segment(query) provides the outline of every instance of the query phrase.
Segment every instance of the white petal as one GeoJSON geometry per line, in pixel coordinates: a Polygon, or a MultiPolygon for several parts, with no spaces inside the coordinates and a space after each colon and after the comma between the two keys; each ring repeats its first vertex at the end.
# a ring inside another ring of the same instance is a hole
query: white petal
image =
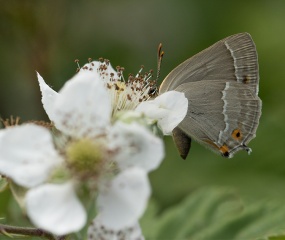
{"type": "Polygon", "coordinates": [[[109,188],[100,191],[97,201],[98,210],[99,212],[102,224],[107,227],[115,230],[119,230],[131,226],[133,226],[142,215],[147,205],[147,202],[151,192],[150,185],[148,180],[147,173],[143,170],[139,168],[132,168],[122,172],[117,176],[113,180],[110,184],[109,188]]]}
{"type": "Polygon", "coordinates": [[[130,240],[144,240],[144,235],[143,237],[142,232],[139,223],[137,222],[132,226],[118,230],[111,229],[104,226],[101,221],[100,216],[97,216],[92,222],[90,226],[88,228],[88,240],[96,240],[100,239],[105,240],[103,239],[110,240],[119,240],[123,239],[130,240]]]}
{"type": "Polygon", "coordinates": [[[74,137],[93,137],[102,133],[110,121],[111,111],[111,105],[108,93],[102,82],[96,73],[84,71],[75,75],[72,79],[68,81],[60,91],[55,106],[56,117],[54,121],[57,128],[65,133],[74,137]]]}
{"type": "Polygon", "coordinates": [[[54,167],[61,163],[62,160],[54,148],[51,134],[46,128],[31,124],[24,125],[11,127],[1,130],[0,147],[0,173],[6,175],[14,180],[18,184],[25,187],[33,187],[45,181],[54,167]]]}
{"type": "Polygon", "coordinates": [[[28,215],[33,223],[38,227],[57,235],[64,235],[69,233],[78,231],[84,227],[87,218],[85,210],[74,192],[72,184],[68,182],[64,184],[48,184],[42,185],[33,189],[29,190],[26,196],[26,201],[27,211],[28,215]]]}
{"type": "Polygon", "coordinates": [[[55,115],[54,110],[54,106],[58,93],[56,92],[47,85],[44,80],[40,75],[41,74],[37,73],[38,80],[40,88],[42,95],[42,100],[43,106],[48,116],[51,121],[54,121],[55,115]]]}
{"type": "Polygon", "coordinates": [[[157,97],[153,100],[142,102],[136,109],[136,111],[143,112],[148,118],[154,119],[158,121],[158,125],[162,130],[165,135],[169,135],[176,126],[183,120],[187,113],[188,105],[188,101],[184,94],[176,91],[169,91],[157,97]]]}
{"type": "Polygon", "coordinates": [[[142,168],[148,172],[153,170],[157,168],[163,160],[164,156],[164,145],[162,140],[154,135],[148,130],[144,127],[136,123],[126,124],[121,122],[117,122],[111,130],[109,144],[110,148],[116,151],[115,160],[121,170],[134,166],[142,168]]]}

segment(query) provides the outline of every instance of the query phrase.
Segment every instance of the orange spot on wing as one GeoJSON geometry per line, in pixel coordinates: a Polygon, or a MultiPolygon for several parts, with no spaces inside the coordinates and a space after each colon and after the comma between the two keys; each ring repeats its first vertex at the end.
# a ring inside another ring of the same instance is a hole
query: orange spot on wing
{"type": "Polygon", "coordinates": [[[219,148],[220,151],[224,157],[228,157],[229,155],[229,150],[228,146],[224,144],[224,145],[219,148]]]}
{"type": "Polygon", "coordinates": [[[226,145],[224,145],[220,147],[219,150],[223,153],[230,151],[229,150],[228,146],[226,145]]]}
{"type": "Polygon", "coordinates": [[[242,135],[240,129],[236,129],[232,132],[231,136],[236,140],[240,141],[242,139],[242,135]]]}
{"type": "Polygon", "coordinates": [[[215,148],[221,152],[224,157],[229,157],[229,148],[225,143],[224,145],[220,147],[210,140],[206,139],[208,140],[204,140],[205,143],[207,143],[215,148]]]}

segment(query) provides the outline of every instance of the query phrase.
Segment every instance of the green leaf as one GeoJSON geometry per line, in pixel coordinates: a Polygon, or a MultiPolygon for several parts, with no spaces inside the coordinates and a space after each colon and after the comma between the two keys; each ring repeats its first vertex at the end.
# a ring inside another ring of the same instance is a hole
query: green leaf
{"type": "Polygon", "coordinates": [[[160,216],[154,216],[155,220],[151,220],[153,225],[150,231],[146,228],[144,232],[147,239],[185,239],[206,240],[221,239],[244,240],[248,239],[265,240],[285,240],[285,223],[284,219],[285,213],[285,207],[279,203],[261,201],[249,203],[243,201],[231,190],[223,188],[206,188],[196,191],[194,191],[179,204],[170,208],[165,210],[160,216]]]}

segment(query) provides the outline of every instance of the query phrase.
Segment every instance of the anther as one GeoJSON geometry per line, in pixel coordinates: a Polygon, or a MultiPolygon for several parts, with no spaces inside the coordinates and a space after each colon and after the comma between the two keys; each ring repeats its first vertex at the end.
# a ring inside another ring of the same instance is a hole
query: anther
{"type": "Polygon", "coordinates": [[[104,62],[107,64],[105,65],[109,65],[110,61],[108,59],[104,59],[104,62]]]}
{"type": "Polygon", "coordinates": [[[118,85],[115,83],[114,86],[115,86],[115,90],[119,90],[120,89],[118,85]]]}

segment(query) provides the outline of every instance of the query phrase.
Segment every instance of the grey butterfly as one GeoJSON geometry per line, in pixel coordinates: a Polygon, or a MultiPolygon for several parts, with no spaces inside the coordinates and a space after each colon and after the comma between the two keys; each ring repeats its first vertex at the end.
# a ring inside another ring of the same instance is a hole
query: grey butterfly
{"type": "Polygon", "coordinates": [[[183,92],[188,100],[188,111],[186,116],[182,122],[173,130],[173,138],[175,143],[182,158],[185,159],[189,153],[192,138],[198,142],[227,158],[231,157],[240,150],[246,150],[249,154],[252,150],[246,145],[255,137],[261,114],[261,110],[262,102],[258,96],[259,82],[259,71],[256,47],[249,33],[240,33],[228,37],[220,41],[185,61],[172,70],[164,80],[159,89],[159,94],[172,90],[183,92]]]}

